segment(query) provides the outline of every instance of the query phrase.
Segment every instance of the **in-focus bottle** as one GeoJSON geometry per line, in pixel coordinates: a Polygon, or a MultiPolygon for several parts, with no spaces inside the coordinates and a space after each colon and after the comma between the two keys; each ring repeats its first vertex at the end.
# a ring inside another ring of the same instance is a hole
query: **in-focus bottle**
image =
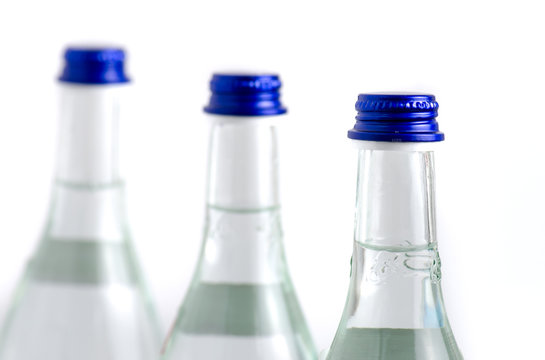
{"type": "Polygon", "coordinates": [[[361,94],[356,104],[357,123],[347,134],[359,151],[359,158],[354,239],[349,293],[340,324],[326,360],[433,360],[462,359],[447,318],[441,290],[441,264],[437,247],[434,194],[434,145],[445,139],[436,120],[438,105],[433,95],[413,94],[361,94]]]}
{"type": "Polygon", "coordinates": [[[315,359],[317,355],[290,278],[283,247],[278,186],[276,119],[286,112],[280,101],[280,78],[275,75],[253,75],[215,74],[211,81],[212,94],[209,105],[204,108],[211,121],[208,174],[207,203],[204,236],[200,258],[193,278],[163,351],[163,360],[276,360],[315,359]]]}
{"type": "Polygon", "coordinates": [[[124,72],[124,50],[116,48],[102,48],[70,47],[65,52],[65,65],[59,80],[61,101],[59,143],[55,177],[50,208],[44,232],[37,249],[30,259],[23,278],[16,291],[14,302],[4,325],[0,341],[0,360],[128,360],[148,360],[157,358],[160,350],[160,335],[156,317],[144,285],[127,226],[124,203],[123,184],[118,172],[118,129],[122,97],[129,81],[124,72]]]}

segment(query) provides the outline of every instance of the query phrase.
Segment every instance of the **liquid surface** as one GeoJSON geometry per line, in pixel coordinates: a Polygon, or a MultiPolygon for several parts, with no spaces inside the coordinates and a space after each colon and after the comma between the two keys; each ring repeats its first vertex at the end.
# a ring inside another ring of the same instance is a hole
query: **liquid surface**
{"type": "Polygon", "coordinates": [[[36,255],[29,265],[28,274],[31,281],[43,282],[83,284],[105,284],[109,283],[128,284],[135,284],[139,281],[138,276],[138,271],[132,251],[126,241],[108,242],[48,239],[40,244],[36,255]]]}
{"type": "Polygon", "coordinates": [[[411,329],[396,329],[350,328],[336,338],[326,360],[454,360],[463,359],[457,348],[451,332],[443,328],[411,329]]]}
{"type": "Polygon", "coordinates": [[[219,334],[243,336],[264,335],[270,335],[293,332],[290,317],[290,310],[284,300],[282,288],[279,284],[263,285],[235,284],[218,284],[202,283],[189,293],[186,300],[185,307],[192,310],[184,313],[179,323],[179,328],[182,332],[192,334],[219,334]]]}
{"type": "Polygon", "coordinates": [[[305,342],[308,337],[302,315],[293,295],[280,284],[224,284],[201,283],[190,290],[180,312],[179,319],[173,331],[175,332],[163,359],[219,360],[246,359],[280,360],[315,359],[310,352],[311,346],[305,342]]]}

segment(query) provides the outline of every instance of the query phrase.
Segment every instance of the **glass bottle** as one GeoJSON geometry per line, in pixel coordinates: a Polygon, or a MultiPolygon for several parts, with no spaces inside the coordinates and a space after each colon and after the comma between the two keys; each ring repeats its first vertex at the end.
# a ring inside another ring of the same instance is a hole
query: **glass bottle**
{"type": "Polygon", "coordinates": [[[161,346],[156,318],[142,280],[139,267],[128,231],[124,206],[123,183],[118,174],[118,127],[121,98],[129,81],[124,72],[124,51],[116,48],[85,48],[71,47],[65,51],[66,66],[59,80],[61,101],[59,145],[51,205],[43,235],[38,247],[28,263],[24,276],[16,291],[14,302],[9,313],[0,338],[0,360],[95,360],[100,359],[123,360],[148,360],[157,358],[161,346]]]}
{"type": "Polygon", "coordinates": [[[266,360],[315,359],[317,355],[290,278],[283,249],[278,188],[276,128],[273,121],[286,111],[279,99],[280,79],[274,75],[240,75],[215,74],[211,82],[212,98],[205,110],[211,118],[211,132],[209,154],[209,174],[204,238],[199,261],[191,284],[163,350],[163,360],[227,360],[238,359],[266,360]]]}
{"type": "Polygon", "coordinates": [[[434,194],[434,144],[445,139],[436,122],[438,104],[433,95],[405,94],[361,94],[355,106],[358,112],[356,126],[348,134],[359,151],[359,160],[354,242],[349,293],[341,321],[326,360],[427,360],[462,359],[447,318],[441,292],[441,264],[437,248],[434,194]]]}

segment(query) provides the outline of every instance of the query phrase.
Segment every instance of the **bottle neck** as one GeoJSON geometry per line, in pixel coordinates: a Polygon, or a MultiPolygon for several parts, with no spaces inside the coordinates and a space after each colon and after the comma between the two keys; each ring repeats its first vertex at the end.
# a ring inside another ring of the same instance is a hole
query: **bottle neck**
{"type": "Polygon", "coordinates": [[[59,181],[75,185],[95,186],[109,184],[119,181],[118,160],[118,133],[120,100],[123,90],[123,86],[85,85],[71,85],[63,84],[60,89],[61,107],[60,106],[59,143],[58,149],[56,177],[59,181]]]}
{"type": "Polygon", "coordinates": [[[267,284],[280,282],[284,264],[278,193],[277,149],[276,130],[272,118],[256,117],[238,117],[212,116],[209,162],[208,203],[205,236],[201,257],[199,274],[200,280],[207,282],[239,284],[267,284]]]}
{"type": "Polygon", "coordinates": [[[212,120],[209,155],[209,176],[207,200],[209,206],[240,211],[254,210],[275,207],[279,207],[278,192],[277,149],[276,128],[274,124],[274,117],[245,117],[211,116],[212,120]]]}
{"type": "Polygon", "coordinates": [[[83,85],[62,84],[60,88],[61,102],[56,177],[48,223],[46,237],[59,239],[120,240],[124,238],[124,206],[122,188],[118,166],[118,134],[120,102],[125,86],[83,85]]]}
{"type": "Polygon", "coordinates": [[[442,328],[446,322],[440,287],[441,272],[439,255],[437,249],[435,228],[434,179],[433,152],[429,148],[423,150],[410,144],[369,144],[361,142],[359,153],[359,162],[354,250],[352,258],[351,284],[341,326],[348,328],[394,328],[398,329],[431,328],[442,328]]]}
{"type": "Polygon", "coordinates": [[[434,156],[433,151],[416,149],[409,144],[400,143],[378,148],[359,147],[359,156],[356,215],[355,228],[355,241],[368,246],[387,247],[425,247],[436,242],[434,188],[434,156]]]}

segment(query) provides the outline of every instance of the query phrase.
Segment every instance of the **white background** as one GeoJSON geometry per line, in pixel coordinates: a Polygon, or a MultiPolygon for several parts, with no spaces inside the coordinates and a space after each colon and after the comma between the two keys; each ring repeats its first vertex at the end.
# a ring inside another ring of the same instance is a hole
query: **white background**
{"type": "Polygon", "coordinates": [[[64,44],[92,40],[123,44],[128,51],[134,101],[125,105],[132,116],[123,124],[123,162],[133,234],[166,331],[188,285],[198,253],[203,216],[207,127],[201,110],[208,97],[208,82],[212,71],[228,69],[265,69],[280,73],[284,82],[283,98],[290,111],[281,128],[281,168],[286,250],[293,278],[319,349],[329,346],[343,308],[348,285],[355,193],[356,157],[346,138],[346,130],[354,124],[356,94],[367,91],[412,90],[435,93],[440,104],[439,121],[447,139],[437,152],[438,230],[443,266],[443,285],[448,313],[459,344],[467,359],[543,359],[545,248],[544,94],[545,68],[544,44],[545,22],[537,1],[421,1],[333,1],[257,0],[203,1],[18,1],[0,0],[0,322],[4,315],[12,290],[39,236],[47,209],[53,168],[57,126],[57,82],[64,44]]]}

